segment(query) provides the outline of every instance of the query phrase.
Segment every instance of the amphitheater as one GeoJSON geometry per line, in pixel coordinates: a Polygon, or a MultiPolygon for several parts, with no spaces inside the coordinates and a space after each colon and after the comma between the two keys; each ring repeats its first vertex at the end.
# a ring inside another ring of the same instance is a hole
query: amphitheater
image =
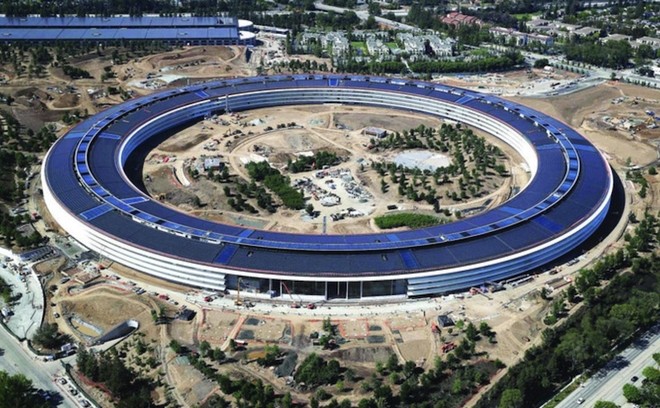
{"type": "Polygon", "coordinates": [[[198,288],[222,291],[240,288],[255,296],[288,298],[287,291],[311,299],[371,300],[437,295],[514,277],[537,269],[571,251],[593,234],[607,215],[613,188],[613,174],[599,151],[573,129],[555,119],[521,105],[497,97],[431,83],[379,77],[324,75],[284,75],[220,80],[165,91],[119,104],[83,121],[55,143],[48,153],[42,169],[42,183],[46,205],[60,226],[83,245],[111,259],[153,277],[198,288]],[[218,113],[267,107],[326,103],[362,105],[400,109],[449,119],[483,130],[511,146],[525,159],[532,177],[520,192],[501,205],[486,212],[448,224],[413,230],[353,235],[309,235],[259,230],[200,219],[168,207],[147,195],[137,172],[147,150],[176,130],[218,113]]]}

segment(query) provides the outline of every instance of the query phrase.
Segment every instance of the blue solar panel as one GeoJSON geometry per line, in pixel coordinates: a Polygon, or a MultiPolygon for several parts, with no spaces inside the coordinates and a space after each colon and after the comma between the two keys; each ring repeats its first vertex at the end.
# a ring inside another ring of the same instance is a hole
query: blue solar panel
{"type": "Polygon", "coordinates": [[[239,246],[230,244],[226,244],[222,250],[215,259],[214,261],[215,263],[228,264],[231,259],[236,252],[239,246]]]}
{"type": "Polygon", "coordinates": [[[121,138],[121,136],[119,135],[106,132],[102,132],[98,137],[103,138],[105,138],[113,140],[120,140],[121,138]]]}
{"type": "Polygon", "coordinates": [[[87,174],[82,176],[83,181],[86,185],[91,186],[97,183],[95,181],[92,175],[87,174]]]}
{"type": "Polygon", "coordinates": [[[138,197],[132,197],[123,199],[124,203],[131,205],[144,202],[149,200],[145,197],[141,196],[136,196],[138,197]]]}
{"type": "Polygon", "coordinates": [[[462,97],[455,102],[456,104],[460,104],[462,105],[467,103],[474,99],[472,96],[467,95],[462,97]]]}
{"type": "Polygon", "coordinates": [[[96,207],[88,210],[81,213],[80,216],[89,221],[94,219],[112,210],[113,208],[108,204],[103,204],[96,207]]]}
{"type": "Polygon", "coordinates": [[[129,213],[133,210],[133,208],[117,198],[112,196],[108,196],[108,197],[104,199],[113,206],[118,209],[124,212],[129,213]]]}
{"type": "MultiPolygon", "coordinates": [[[[577,176],[578,155],[586,167],[590,161],[602,167],[602,160],[594,149],[578,149],[577,154],[569,148],[566,156],[572,159],[568,181],[562,181],[567,168],[563,161],[564,154],[559,145],[547,137],[545,130],[520,117],[518,113],[532,117],[535,112],[510,104],[512,112],[499,111],[493,115],[522,128],[525,134],[539,149],[539,168],[544,171],[530,183],[528,189],[514,198],[505,207],[454,223],[421,230],[399,232],[385,235],[371,234],[352,236],[305,236],[220,225],[181,214],[140,197],[117,175],[106,175],[115,164],[114,151],[118,145],[117,138],[156,115],[200,98],[249,90],[328,86],[335,80],[335,86],[358,88],[378,88],[418,94],[430,93],[431,89],[419,88],[417,83],[407,84],[398,80],[394,83],[362,82],[359,78],[343,79],[336,77],[306,80],[304,75],[274,77],[270,79],[234,80],[235,88],[221,88],[220,83],[190,86],[181,91],[165,91],[123,106],[123,110],[161,98],[169,99],[128,114],[105,129],[102,128],[119,114],[119,109],[105,111],[108,118],[94,123],[82,122],[100,135],[90,147],[90,159],[93,164],[92,172],[102,178],[98,180],[124,202],[122,210],[135,213],[135,217],[153,222],[168,219],[162,225],[179,233],[236,242],[252,247],[239,249],[237,245],[226,244],[224,249],[216,245],[207,255],[195,255],[195,259],[206,259],[252,269],[266,268],[286,268],[288,262],[294,263],[292,270],[333,274],[363,271],[382,273],[400,268],[409,269],[435,268],[465,261],[471,253],[472,259],[484,259],[490,256],[490,249],[482,250],[485,241],[474,239],[470,235],[492,233],[492,229],[509,227],[509,231],[526,236],[530,227],[532,236],[544,238],[564,230],[564,214],[547,207],[561,197],[551,191],[560,185],[560,192],[565,193],[577,176]],[[325,255],[307,254],[289,262],[287,255],[293,250],[325,250],[325,255]],[[406,250],[383,253],[386,248],[402,248],[408,245],[435,245],[424,252],[406,250]],[[328,253],[334,251],[358,251],[369,250],[375,253],[362,256],[328,253]],[[534,222],[511,227],[523,217],[537,216],[534,222]],[[260,249],[255,246],[287,249],[282,251],[260,249]],[[546,215],[538,216],[537,212],[546,209],[546,215]],[[447,242],[452,239],[461,240],[460,244],[447,242]],[[521,212],[527,206],[536,208],[521,212]]],[[[558,204],[558,208],[568,213],[573,208],[584,207],[602,198],[602,188],[581,180],[574,193],[568,193],[572,199],[558,204]]],[[[500,108],[472,99],[475,94],[455,90],[451,93],[442,92],[441,99],[495,111],[500,108]]],[[[514,246],[527,246],[527,237],[515,241],[512,235],[500,235],[500,231],[491,236],[506,239],[492,244],[505,254],[514,246]]],[[[144,226],[121,233],[122,238],[140,237],[138,242],[145,243],[142,233],[151,237],[171,235],[144,226]]],[[[162,248],[174,248],[177,254],[187,254],[185,245],[173,244],[193,240],[177,237],[172,242],[166,238],[162,248]]],[[[240,96],[231,103],[247,107],[248,97],[240,96]]],[[[581,138],[575,134],[568,134],[567,138],[561,137],[559,143],[569,143],[568,137],[581,138]]],[[[70,169],[73,161],[69,155],[67,165],[70,169]]],[[[595,184],[601,184],[604,177],[595,179],[595,184]]],[[[78,133],[72,142],[81,137],[82,133],[78,133]]],[[[158,243],[148,245],[161,249],[158,243]]],[[[97,202],[88,208],[100,207],[97,202]]],[[[494,101],[498,98],[483,98],[494,101]]]]}
{"type": "Polygon", "coordinates": [[[417,269],[419,268],[419,264],[416,259],[414,255],[410,249],[406,249],[399,252],[406,268],[411,269],[417,269]]]}
{"type": "Polygon", "coordinates": [[[563,230],[564,227],[554,222],[549,218],[545,216],[540,216],[532,220],[536,223],[542,226],[550,231],[554,233],[557,233],[563,230]]]}
{"type": "Polygon", "coordinates": [[[148,221],[154,223],[156,223],[161,220],[160,219],[152,215],[140,212],[139,213],[132,215],[142,220],[148,221]]]}

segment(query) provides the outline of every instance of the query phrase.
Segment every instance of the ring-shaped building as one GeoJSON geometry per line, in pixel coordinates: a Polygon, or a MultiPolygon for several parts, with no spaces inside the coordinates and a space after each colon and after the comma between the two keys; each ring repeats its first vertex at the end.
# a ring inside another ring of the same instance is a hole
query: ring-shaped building
{"type": "Polygon", "coordinates": [[[321,75],[285,75],[222,80],[159,92],[114,106],[79,123],[51,147],[43,163],[42,180],[45,203],[56,221],[81,244],[117,262],[157,278],[199,288],[215,290],[236,289],[240,279],[241,289],[265,296],[280,296],[287,292],[329,299],[356,299],[436,295],[499,281],[537,269],[576,248],[598,228],[608,213],[613,186],[612,170],[596,148],[569,126],[547,115],[498,97],[432,83],[377,77],[321,75]],[[217,223],[180,212],[153,199],[128,174],[129,159],[172,130],[228,110],[233,112],[267,107],[326,103],[365,105],[411,111],[449,119],[483,130],[511,146],[525,159],[532,177],[519,193],[491,210],[452,223],[414,230],[350,235],[292,234],[217,223]]]}

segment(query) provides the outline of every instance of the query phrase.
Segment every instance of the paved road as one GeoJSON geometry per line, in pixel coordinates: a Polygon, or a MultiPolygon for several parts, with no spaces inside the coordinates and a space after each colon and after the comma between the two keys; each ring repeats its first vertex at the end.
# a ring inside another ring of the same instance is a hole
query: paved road
{"type": "MultiPolygon", "coordinates": [[[[316,2],[314,5],[316,9],[323,11],[329,11],[337,13],[342,14],[346,12],[351,11],[355,12],[358,17],[362,20],[367,20],[369,16],[368,11],[362,10],[353,10],[346,8],[337,7],[324,4],[321,2],[316,2]]],[[[375,16],[375,20],[379,23],[383,24],[396,29],[408,31],[415,31],[419,30],[417,27],[384,18],[385,17],[375,16]]]]}
{"type": "Polygon", "coordinates": [[[635,385],[640,386],[643,377],[641,373],[644,367],[654,364],[652,354],[660,352],[660,325],[656,325],[653,329],[643,335],[630,346],[611,361],[607,365],[588,380],[579,388],[572,393],[559,404],[557,408],[579,407],[578,399],[583,398],[585,402],[580,406],[591,407],[599,400],[610,401],[622,407],[627,403],[622,393],[622,388],[626,383],[630,383],[633,376],[640,377],[635,385]]]}
{"type": "Polygon", "coordinates": [[[4,329],[0,327],[0,347],[4,351],[0,357],[0,369],[6,371],[11,375],[22,374],[32,381],[35,388],[47,391],[54,396],[54,401],[61,400],[59,407],[70,408],[75,408],[80,406],[71,400],[67,393],[61,389],[53,379],[56,374],[64,370],[59,362],[50,362],[46,363],[35,359],[23,346],[4,329]]]}

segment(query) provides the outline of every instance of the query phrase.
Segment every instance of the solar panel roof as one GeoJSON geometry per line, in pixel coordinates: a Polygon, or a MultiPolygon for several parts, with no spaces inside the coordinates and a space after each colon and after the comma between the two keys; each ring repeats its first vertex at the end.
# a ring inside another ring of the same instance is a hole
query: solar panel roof
{"type": "MultiPolygon", "coordinates": [[[[483,259],[510,252],[548,239],[563,232],[575,220],[562,214],[568,212],[581,219],[587,216],[591,208],[604,198],[607,172],[603,172],[589,184],[576,169],[568,171],[567,160],[572,167],[581,160],[595,168],[605,165],[595,149],[569,149],[573,140],[583,140],[576,132],[560,133],[567,127],[559,122],[552,122],[552,134],[557,133],[562,148],[546,148],[538,151],[540,167],[545,173],[531,182],[528,188],[499,209],[446,225],[392,234],[336,235],[303,235],[253,230],[240,227],[218,224],[176,212],[153,201],[141,201],[132,188],[124,189],[122,177],[102,175],[113,168],[115,157],[112,153],[123,140],[116,137],[127,133],[155,115],[191,102],[225,93],[235,93],[264,89],[285,89],[324,86],[395,90],[413,95],[430,93],[430,89],[419,88],[419,84],[395,84],[364,79],[360,77],[332,77],[327,81],[282,75],[272,80],[268,78],[240,79],[190,86],[178,91],[165,91],[107,111],[107,116],[125,115],[112,123],[108,120],[86,121],[71,132],[78,135],[91,128],[97,133],[117,136],[96,138],[91,144],[81,143],[81,151],[90,149],[91,171],[100,175],[102,184],[126,201],[110,197],[103,198],[112,206],[147,221],[181,234],[227,242],[226,247],[213,244],[212,256],[191,250],[189,245],[173,245],[181,240],[195,241],[139,224],[115,210],[98,215],[96,211],[91,211],[95,225],[109,225],[114,218],[118,224],[133,223],[129,229],[110,228],[120,237],[133,240],[143,231],[150,236],[162,236],[167,242],[162,248],[156,243],[147,244],[140,238],[141,245],[158,250],[166,248],[176,255],[204,262],[217,262],[246,269],[260,269],[286,258],[287,253],[316,250],[323,253],[308,253],[291,262],[291,270],[299,270],[292,262],[313,262],[312,269],[320,273],[338,273],[345,270],[373,273],[461,264],[474,257],[483,259]],[[130,107],[163,98],[168,99],[132,112],[130,107]],[[351,253],[362,253],[362,262],[352,257],[351,253]],[[587,208],[576,204],[593,203],[587,208]],[[561,200],[562,193],[571,199],[561,200]],[[525,217],[535,221],[525,223],[525,217]]],[[[435,85],[434,97],[463,103],[477,109],[482,105],[492,115],[519,128],[532,141],[549,141],[545,129],[535,126],[532,119],[520,118],[519,112],[528,117],[542,115],[507,102],[508,111],[472,99],[476,94],[435,85]]],[[[71,174],[61,185],[53,181],[50,186],[61,193],[80,185],[71,174]]],[[[78,213],[100,206],[97,200],[78,202],[70,200],[70,204],[78,213]]],[[[53,150],[72,151],[77,138],[63,138],[53,150]]],[[[72,153],[54,156],[53,163],[75,165],[72,153]]],[[[81,182],[92,183],[93,179],[83,176],[81,182]]],[[[88,171],[82,164],[77,171],[88,171]]],[[[246,104],[249,98],[242,97],[246,104]]]]}

